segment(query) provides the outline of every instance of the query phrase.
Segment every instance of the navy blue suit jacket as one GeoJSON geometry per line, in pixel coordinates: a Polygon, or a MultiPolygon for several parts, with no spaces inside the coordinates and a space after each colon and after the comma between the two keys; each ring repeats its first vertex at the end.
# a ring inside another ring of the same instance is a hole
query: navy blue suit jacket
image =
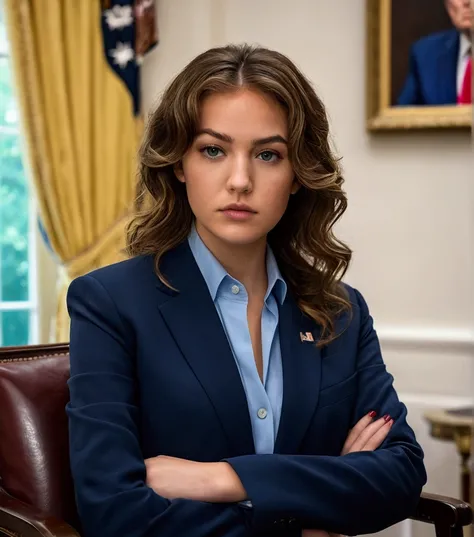
{"type": "Polygon", "coordinates": [[[68,305],[72,321],[70,346],[71,356],[70,402],[68,409],[70,428],[70,455],[78,508],[86,537],[232,537],[286,535],[300,535],[300,528],[320,528],[349,535],[376,532],[412,514],[426,479],[421,449],[406,421],[406,407],[399,402],[384,364],[366,304],[358,291],[348,288],[353,307],[352,318],[343,314],[337,324],[343,335],[321,351],[309,342],[301,342],[300,332],[312,332],[316,341],[319,331],[315,323],[302,314],[289,294],[279,312],[284,385],[282,414],[274,454],[256,456],[245,393],[235,361],[207,287],[186,241],[163,258],[163,272],[179,293],[167,289],[154,274],[152,257],[138,257],[94,272],[74,281],[69,288],[68,305]],[[234,504],[214,504],[182,499],[169,501],[147,487],[144,459],[162,454],[199,461],[228,461],[238,474],[252,502],[253,510],[234,504]],[[388,438],[377,451],[339,456],[350,427],[371,409],[396,419],[388,438]]]}
{"type": "Polygon", "coordinates": [[[409,72],[402,91],[398,99],[397,105],[428,105],[432,106],[445,105],[453,105],[457,103],[457,70],[460,39],[458,30],[453,29],[427,36],[419,40],[412,46],[409,63],[409,72]]]}

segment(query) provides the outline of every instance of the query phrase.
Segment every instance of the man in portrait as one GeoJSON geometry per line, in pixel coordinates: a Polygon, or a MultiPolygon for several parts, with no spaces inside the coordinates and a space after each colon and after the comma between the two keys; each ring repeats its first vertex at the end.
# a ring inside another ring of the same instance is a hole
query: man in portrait
{"type": "Polygon", "coordinates": [[[471,0],[444,0],[446,9],[455,28],[426,36],[415,42],[411,49],[409,64],[409,72],[396,104],[409,106],[424,105],[433,106],[463,104],[470,104],[472,100],[471,88],[472,72],[472,47],[471,34],[473,15],[471,4],[471,0]]]}

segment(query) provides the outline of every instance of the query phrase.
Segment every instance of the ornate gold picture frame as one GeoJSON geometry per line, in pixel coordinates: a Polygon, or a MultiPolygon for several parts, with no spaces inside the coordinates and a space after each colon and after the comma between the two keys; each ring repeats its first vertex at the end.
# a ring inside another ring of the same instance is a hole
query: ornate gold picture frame
{"type": "MultiPolygon", "coordinates": [[[[394,4],[399,10],[399,0],[395,0],[392,6],[392,0],[366,0],[367,4],[367,98],[367,130],[375,131],[401,129],[462,128],[470,128],[472,124],[472,105],[454,105],[432,106],[427,105],[417,106],[401,106],[394,102],[392,56],[393,8],[394,4]]],[[[418,3],[414,0],[410,4],[403,3],[412,7],[418,3]]],[[[398,19],[404,14],[397,14],[398,19]]]]}

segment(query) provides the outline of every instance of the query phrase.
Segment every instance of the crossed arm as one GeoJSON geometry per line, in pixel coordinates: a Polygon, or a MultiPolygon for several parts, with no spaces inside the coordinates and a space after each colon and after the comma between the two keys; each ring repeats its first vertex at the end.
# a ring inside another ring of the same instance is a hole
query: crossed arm
{"type": "MultiPolygon", "coordinates": [[[[165,456],[158,456],[145,461],[147,472],[147,485],[160,495],[169,499],[184,498],[197,501],[217,503],[236,503],[248,500],[248,495],[237,474],[227,462],[203,463],[165,456]]],[[[375,411],[362,417],[350,432],[343,448],[341,455],[366,451],[373,451],[379,447],[386,438],[393,424],[393,420],[388,415],[374,421],[375,411]]],[[[304,529],[301,537],[325,537],[325,532],[318,530],[304,529]]]]}
{"type": "Polygon", "coordinates": [[[213,534],[222,537],[246,537],[251,534],[274,535],[274,521],[283,518],[297,520],[297,528],[320,528],[337,533],[358,534],[375,532],[411,515],[417,503],[425,477],[422,452],[405,420],[407,410],[399,401],[392,386],[392,377],[386,372],[366,305],[359,295],[362,320],[360,335],[358,371],[360,386],[354,415],[360,418],[372,408],[380,408],[389,413],[395,420],[384,443],[375,451],[350,452],[341,457],[294,455],[252,455],[233,458],[202,470],[191,470],[190,461],[173,466],[163,458],[155,468],[160,481],[156,490],[147,484],[147,466],[143,460],[139,441],[138,418],[139,409],[135,405],[135,389],[133,351],[127,341],[123,324],[114,303],[100,282],[90,275],[74,281],[67,296],[71,319],[71,367],[69,415],[71,468],[75,484],[77,503],[85,537],[114,537],[125,534],[129,537],[208,537],[213,534]],[[183,474],[195,475],[195,482],[185,481],[187,489],[182,491],[159,489],[184,480],[183,474]],[[235,502],[248,497],[252,501],[253,509],[245,509],[235,502]]]}

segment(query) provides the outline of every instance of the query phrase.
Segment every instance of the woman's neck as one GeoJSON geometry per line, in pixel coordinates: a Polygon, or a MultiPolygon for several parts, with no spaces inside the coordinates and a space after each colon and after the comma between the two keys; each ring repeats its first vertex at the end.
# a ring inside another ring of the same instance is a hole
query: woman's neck
{"type": "Polygon", "coordinates": [[[264,237],[256,243],[242,245],[230,244],[223,241],[198,224],[197,223],[196,229],[202,241],[224,268],[228,274],[243,284],[250,298],[263,299],[267,290],[268,282],[266,264],[266,238],[264,237]]]}

